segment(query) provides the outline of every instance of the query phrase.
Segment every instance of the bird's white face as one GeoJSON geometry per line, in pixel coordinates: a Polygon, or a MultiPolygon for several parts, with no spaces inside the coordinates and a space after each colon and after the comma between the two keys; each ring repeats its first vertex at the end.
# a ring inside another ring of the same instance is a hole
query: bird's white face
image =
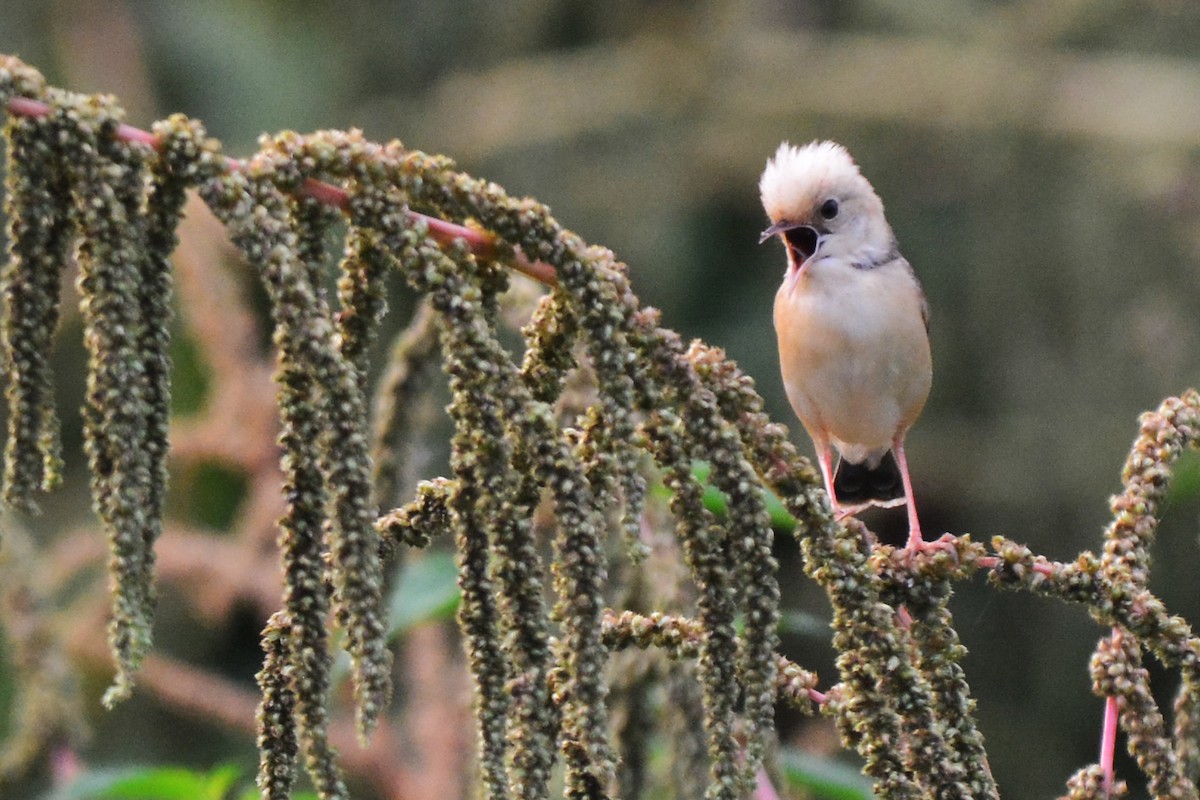
{"type": "Polygon", "coordinates": [[[813,262],[829,258],[844,259],[857,264],[873,264],[894,250],[893,237],[884,217],[882,203],[845,149],[831,142],[814,142],[799,149],[784,143],[768,163],[759,184],[764,206],[772,223],[763,234],[762,241],[777,235],[782,238],[786,246],[790,275],[794,275],[813,262]]]}

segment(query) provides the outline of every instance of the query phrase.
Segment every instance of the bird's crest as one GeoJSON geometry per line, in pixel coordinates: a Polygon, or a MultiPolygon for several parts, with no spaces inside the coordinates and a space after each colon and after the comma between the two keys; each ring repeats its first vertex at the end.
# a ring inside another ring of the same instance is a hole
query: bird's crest
{"type": "Polygon", "coordinates": [[[845,147],[831,141],[816,141],[801,147],[784,142],[767,164],[759,183],[763,206],[772,221],[789,220],[802,221],[811,217],[815,206],[836,188],[840,190],[864,190],[868,196],[873,196],[874,192],[845,147]]]}

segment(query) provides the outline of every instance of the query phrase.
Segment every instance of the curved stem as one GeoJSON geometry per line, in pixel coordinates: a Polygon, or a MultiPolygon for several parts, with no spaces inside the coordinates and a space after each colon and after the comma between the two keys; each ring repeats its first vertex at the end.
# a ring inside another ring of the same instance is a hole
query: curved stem
{"type": "MultiPolygon", "coordinates": [[[[415,220],[424,220],[432,237],[444,245],[460,238],[466,241],[478,258],[494,258],[495,248],[495,238],[488,233],[408,210],[408,215],[415,220]]],[[[309,178],[302,187],[301,193],[322,203],[343,209],[348,206],[349,196],[341,187],[309,178]]],[[[512,265],[513,269],[548,286],[556,286],[557,276],[553,267],[543,262],[530,260],[518,249],[512,265]]],[[[7,106],[10,113],[30,117],[44,117],[50,113],[52,107],[44,102],[20,96],[9,98],[7,106]]],[[[117,136],[121,140],[141,143],[156,148],[160,145],[157,137],[150,132],[131,126],[123,124],[118,127],[117,136]]],[[[237,170],[243,166],[243,162],[232,158],[230,162],[237,170]]]]}

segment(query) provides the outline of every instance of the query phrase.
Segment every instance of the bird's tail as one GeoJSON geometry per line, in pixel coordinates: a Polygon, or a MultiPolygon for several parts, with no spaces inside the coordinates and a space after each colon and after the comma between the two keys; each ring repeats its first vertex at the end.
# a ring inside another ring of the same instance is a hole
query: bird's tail
{"type": "Polygon", "coordinates": [[[891,507],[903,504],[905,500],[904,486],[898,466],[892,451],[888,450],[883,456],[877,466],[871,467],[867,461],[855,465],[840,457],[833,479],[833,486],[839,504],[845,507],[861,507],[872,506],[891,507]]]}

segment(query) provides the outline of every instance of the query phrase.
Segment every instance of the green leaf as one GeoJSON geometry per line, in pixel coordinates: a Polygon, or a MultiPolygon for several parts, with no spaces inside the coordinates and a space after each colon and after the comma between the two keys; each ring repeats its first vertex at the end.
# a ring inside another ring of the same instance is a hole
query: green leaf
{"type": "Polygon", "coordinates": [[[451,618],[456,611],[460,602],[460,595],[457,583],[457,568],[452,554],[434,551],[426,553],[407,562],[402,569],[389,602],[390,624],[389,638],[396,638],[420,623],[451,618]]]}
{"type": "MultiPolygon", "coordinates": [[[[790,532],[795,526],[795,520],[772,491],[764,489],[764,504],[770,516],[772,527],[782,532],[790,532]]],[[[709,484],[703,496],[707,507],[715,513],[725,513],[726,508],[725,496],[709,484]]],[[[706,462],[695,462],[693,466],[693,472],[701,481],[706,483],[711,472],[711,466],[706,462]]]]}
{"type": "Polygon", "coordinates": [[[830,631],[830,621],[815,614],[799,610],[782,610],[780,615],[779,632],[784,634],[818,638],[823,641],[828,638],[830,631]]]}
{"type": "Polygon", "coordinates": [[[765,504],[771,520],[772,527],[779,532],[791,532],[796,526],[796,520],[787,510],[778,497],[772,492],[768,490],[765,497],[765,504]]]}
{"type": "Polygon", "coordinates": [[[72,783],[46,796],[45,800],[224,800],[241,772],[236,766],[226,765],[205,773],[174,767],[142,767],[93,770],[85,773],[72,783]]]}
{"type": "Polygon", "coordinates": [[[787,787],[794,789],[804,789],[820,800],[874,800],[870,782],[855,768],[839,761],[814,756],[799,750],[782,750],[780,756],[787,787]]]}
{"type": "Polygon", "coordinates": [[[1188,450],[1181,454],[1172,467],[1172,478],[1168,490],[1168,503],[1187,503],[1200,497],[1200,451],[1188,450]]]}
{"type": "MultiPolygon", "coordinates": [[[[711,471],[711,465],[703,461],[695,461],[692,468],[693,475],[705,486],[703,501],[707,509],[716,515],[724,515],[727,511],[727,502],[723,494],[707,482],[711,471]]],[[[789,532],[795,528],[795,520],[772,491],[765,490],[764,502],[774,529],[781,532],[789,532]]],[[[670,499],[672,492],[660,482],[656,482],[651,491],[651,496],[663,499],[670,499]]]]}

